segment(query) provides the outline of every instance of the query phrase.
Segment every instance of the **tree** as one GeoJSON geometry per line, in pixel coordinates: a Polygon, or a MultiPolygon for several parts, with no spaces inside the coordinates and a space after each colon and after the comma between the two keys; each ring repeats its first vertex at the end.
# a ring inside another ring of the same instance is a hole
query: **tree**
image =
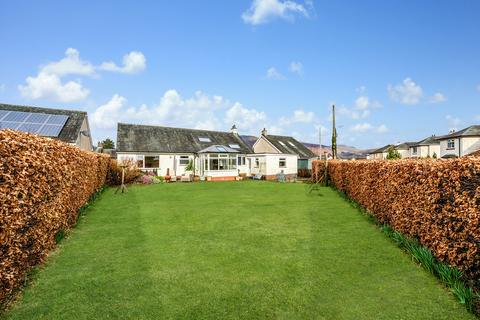
{"type": "Polygon", "coordinates": [[[401,154],[392,146],[388,148],[388,153],[386,157],[387,160],[392,160],[401,159],[401,154]]]}
{"type": "Polygon", "coordinates": [[[437,155],[435,151],[432,156],[433,159],[437,159],[437,155]]]}
{"type": "Polygon", "coordinates": [[[104,149],[113,149],[115,148],[115,144],[114,143],[110,138],[107,138],[101,142],[103,146],[104,149]]]}

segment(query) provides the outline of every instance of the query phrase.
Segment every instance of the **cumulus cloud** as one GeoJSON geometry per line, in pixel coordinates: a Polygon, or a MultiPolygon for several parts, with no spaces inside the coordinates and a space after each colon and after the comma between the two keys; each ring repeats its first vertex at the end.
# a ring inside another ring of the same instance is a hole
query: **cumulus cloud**
{"type": "Polygon", "coordinates": [[[397,85],[393,86],[389,84],[387,90],[389,95],[392,100],[400,103],[410,105],[414,105],[419,103],[423,96],[423,89],[410,78],[407,77],[402,83],[397,85]]]}
{"type": "Polygon", "coordinates": [[[357,133],[364,133],[369,132],[382,133],[386,133],[388,130],[387,126],[383,124],[377,127],[374,126],[369,123],[365,122],[363,123],[359,123],[351,127],[350,130],[357,133]]]}
{"type": "Polygon", "coordinates": [[[451,115],[447,115],[446,118],[449,128],[449,130],[458,130],[458,127],[461,123],[462,122],[460,118],[451,115]]]}
{"type": "Polygon", "coordinates": [[[367,118],[370,114],[370,110],[367,109],[359,110],[350,109],[344,106],[338,108],[338,113],[340,116],[344,116],[355,120],[360,119],[367,118]]]}
{"type": "Polygon", "coordinates": [[[79,81],[68,81],[64,85],[56,74],[49,74],[41,71],[36,77],[26,77],[26,85],[19,85],[18,88],[21,94],[25,97],[31,99],[47,99],[62,102],[74,102],[83,100],[89,96],[89,90],[83,87],[79,81]]]}
{"type": "Polygon", "coordinates": [[[243,107],[240,103],[236,102],[233,106],[228,109],[225,115],[224,122],[229,125],[232,124],[236,124],[240,128],[244,130],[253,130],[266,125],[267,117],[265,112],[258,111],[254,109],[250,109],[243,107]]]}
{"type": "Polygon", "coordinates": [[[267,70],[266,74],[266,78],[268,79],[277,80],[284,80],[285,78],[275,67],[271,67],[267,70]]]}
{"type": "Polygon", "coordinates": [[[315,114],[312,112],[305,112],[304,110],[298,109],[299,110],[294,110],[293,115],[288,117],[281,117],[278,122],[279,125],[283,127],[298,123],[306,124],[313,123],[315,120],[315,114]]]}
{"type": "Polygon", "coordinates": [[[103,70],[115,72],[131,74],[136,73],[143,71],[146,67],[146,59],[143,53],[137,51],[133,51],[123,56],[123,66],[118,66],[112,61],[102,63],[99,68],[103,70]]]}
{"type": "Polygon", "coordinates": [[[298,75],[302,75],[303,73],[303,64],[300,62],[296,61],[292,61],[289,66],[289,71],[298,75]]]}
{"type": "Polygon", "coordinates": [[[297,15],[307,17],[309,16],[308,8],[312,6],[311,0],[304,5],[290,0],[281,1],[283,0],[253,0],[253,1],[249,9],[244,12],[241,17],[246,24],[257,25],[264,24],[276,19],[281,19],[293,21],[297,15]]]}
{"type": "Polygon", "coordinates": [[[447,97],[443,94],[439,92],[438,92],[429,98],[429,103],[439,103],[447,101],[447,97]]]}
{"type": "Polygon", "coordinates": [[[123,67],[118,67],[111,62],[102,64],[100,67],[96,67],[91,63],[85,60],[81,59],[79,51],[74,48],[68,48],[65,52],[65,56],[58,61],[54,61],[40,67],[37,76],[27,76],[25,84],[17,86],[21,95],[30,99],[46,99],[65,103],[82,101],[88,97],[90,93],[88,89],[84,87],[79,79],[72,79],[65,82],[61,80],[67,76],[73,75],[82,76],[95,76],[97,70],[105,70],[129,73],[139,72],[145,68],[145,58],[141,52],[132,52],[124,57],[124,63],[123,67]]]}

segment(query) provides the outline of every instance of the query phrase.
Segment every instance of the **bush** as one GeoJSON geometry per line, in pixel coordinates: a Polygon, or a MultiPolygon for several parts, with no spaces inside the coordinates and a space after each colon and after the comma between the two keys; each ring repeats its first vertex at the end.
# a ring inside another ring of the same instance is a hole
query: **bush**
{"type": "Polygon", "coordinates": [[[109,164],[109,156],[83,151],[76,147],[60,141],[11,130],[0,130],[0,299],[3,303],[9,295],[24,282],[24,278],[32,267],[42,262],[61,239],[65,231],[75,225],[80,208],[86,204],[92,194],[101,189],[105,182],[109,164]]]}
{"type": "MultiPolygon", "coordinates": [[[[116,160],[110,159],[109,168],[107,178],[107,184],[113,186],[120,185],[121,183],[122,172],[122,168],[116,160]]],[[[126,166],[125,169],[124,183],[129,184],[135,182],[138,178],[142,176],[142,172],[137,167],[135,162],[131,160],[125,160],[121,163],[126,166]]]]}

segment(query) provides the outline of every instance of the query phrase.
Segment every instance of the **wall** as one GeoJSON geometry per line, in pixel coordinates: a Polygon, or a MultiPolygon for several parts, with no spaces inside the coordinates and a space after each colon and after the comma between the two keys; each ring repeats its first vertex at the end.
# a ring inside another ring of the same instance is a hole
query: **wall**
{"type": "Polygon", "coordinates": [[[0,246],[0,302],[22,284],[27,273],[32,267],[44,261],[50,251],[56,246],[55,235],[61,230],[66,230],[75,225],[79,209],[86,204],[90,197],[104,185],[110,161],[109,156],[81,150],[76,146],[56,140],[13,130],[0,130],[0,246]]]}
{"type": "Polygon", "coordinates": [[[464,156],[474,152],[480,149],[480,137],[463,137],[461,140],[461,156],[464,156]]]}
{"type": "Polygon", "coordinates": [[[443,157],[447,155],[453,155],[458,157],[460,155],[459,148],[459,140],[458,138],[454,138],[455,142],[455,148],[451,150],[447,150],[448,140],[441,140],[440,143],[440,156],[438,157],[443,157]]]}
{"type": "MultiPolygon", "coordinates": [[[[76,144],[80,149],[88,151],[92,151],[93,149],[92,140],[91,136],[86,136],[80,133],[77,139],[76,144]]],[[[88,123],[88,118],[86,115],[81,126],[80,131],[85,131],[90,133],[90,131],[88,123]]]]}
{"type": "Polygon", "coordinates": [[[279,151],[275,148],[262,136],[257,140],[257,141],[254,146],[254,153],[260,153],[258,154],[265,153],[279,153],[279,151]]]}

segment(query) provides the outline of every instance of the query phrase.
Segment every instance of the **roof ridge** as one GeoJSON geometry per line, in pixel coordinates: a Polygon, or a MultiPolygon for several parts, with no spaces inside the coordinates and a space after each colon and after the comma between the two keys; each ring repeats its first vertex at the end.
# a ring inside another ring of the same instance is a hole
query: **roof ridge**
{"type": "Polygon", "coordinates": [[[0,101],[0,108],[3,106],[19,107],[24,108],[33,108],[47,110],[54,110],[70,112],[74,112],[87,114],[87,111],[78,110],[70,109],[64,109],[48,107],[39,106],[29,105],[12,104],[6,103],[1,103],[0,101]]]}

